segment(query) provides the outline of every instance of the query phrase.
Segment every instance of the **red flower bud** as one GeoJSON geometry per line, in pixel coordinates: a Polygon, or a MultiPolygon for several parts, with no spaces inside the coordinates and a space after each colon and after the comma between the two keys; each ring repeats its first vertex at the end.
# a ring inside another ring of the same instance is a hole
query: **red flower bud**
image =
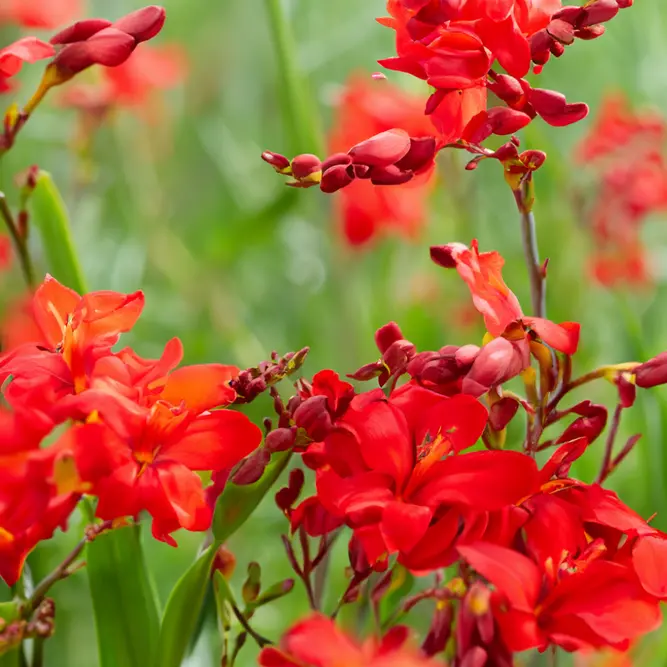
{"type": "Polygon", "coordinates": [[[432,261],[443,268],[453,269],[457,267],[456,258],[456,253],[465,248],[464,244],[453,243],[452,243],[441,246],[432,246],[430,249],[430,256],[432,261]]]}
{"type": "Polygon", "coordinates": [[[371,168],[366,165],[355,164],[351,166],[354,177],[361,179],[366,179],[370,178],[370,174],[371,168]]]}
{"type": "Polygon", "coordinates": [[[591,26],[576,30],[574,34],[576,38],[584,40],[590,40],[595,39],[601,36],[605,33],[606,29],[604,25],[600,24],[591,26]]]}
{"type": "Polygon", "coordinates": [[[435,137],[425,137],[421,138],[410,138],[410,148],[407,154],[394,165],[402,171],[411,171],[416,174],[429,168],[433,163],[436,154],[437,144],[435,137]]]}
{"type": "Polygon", "coordinates": [[[381,354],[385,353],[394,342],[401,340],[403,340],[403,336],[399,326],[397,323],[392,321],[378,329],[375,334],[375,342],[381,354]]]}
{"type": "Polygon", "coordinates": [[[148,41],[157,35],[161,30],[164,25],[166,18],[166,13],[164,8],[159,6],[147,6],[131,13],[123,17],[114,23],[113,27],[133,37],[137,43],[148,41]]]}
{"type": "Polygon", "coordinates": [[[576,27],[581,28],[606,22],[612,19],[619,12],[619,6],[616,0],[594,0],[583,8],[583,15],[576,27]]]}
{"type": "Polygon", "coordinates": [[[562,19],[553,19],[547,28],[547,32],[555,39],[562,44],[567,45],[574,43],[574,28],[572,24],[562,19]]]}
{"type": "Polygon", "coordinates": [[[395,164],[409,152],[411,144],[409,135],[403,129],[392,129],[376,135],[352,147],[348,152],[355,163],[377,167],[386,167],[395,164]]]}
{"type": "Polygon", "coordinates": [[[236,556],[223,544],[216,552],[213,563],[211,572],[212,574],[216,571],[220,571],[224,578],[228,580],[232,577],[236,566],[236,556]]]}
{"type": "Polygon", "coordinates": [[[310,438],[315,441],[320,441],[325,438],[332,426],[332,422],[330,414],[327,408],[327,397],[323,395],[319,395],[306,399],[297,409],[294,414],[294,420],[297,426],[304,429],[310,438]]]}
{"type": "Polygon", "coordinates": [[[51,38],[50,42],[55,45],[59,45],[85,41],[95,34],[112,25],[110,21],[103,19],[88,19],[79,21],[59,32],[51,38]]]}
{"type": "Polygon", "coordinates": [[[342,165],[346,166],[352,163],[352,158],[346,153],[335,153],[330,156],[322,163],[321,168],[324,173],[333,166],[342,165]]]}
{"type": "Polygon", "coordinates": [[[663,352],[655,357],[634,369],[636,386],[643,388],[649,388],[667,383],[667,352],[663,352]]]}
{"type": "Polygon", "coordinates": [[[265,439],[265,448],[271,453],[289,450],[295,445],[296,435],[295,429],[291,428],[279,428],[268,433],[265,439]]]}
{"type": "Polygon", "coordinates": [[[59,74],[70,77],[96,64],[113,67],[121,64],[127,60],[135,48],[135,43],[132,37],[113,28],[106,28],[93,35],[85,41],[66,45],[55,57],[52,64],[57,70],[59,74]]]}
{"type": "Polygon", "coordinates": [[[320,172],[322,167],[320,159],[316,156],[312,154],[302,154],[295,157],[291,162],[292,174],[298,180],[305,179],[314,174],[320,172]]]}
{"type": "Polygon", "coordinates": [[[290,471],[288,486],[281,489],[275,494],[275,500],[278,507],[284,512],[291,509],[301,494],[305,481],[305,477],[304,473],[301,469],[297,468],[290,471]]]}
{"type": "Polygon", "coordinates": [[[533,89],[528,92],[529,101],[534,107],[537,113],[549,124],[556,127],[565,126],[581,120],[587,116],[588,112],[588,106],[583,103],[578,103],[568,104],[564,95],[555,91],[540,89],[533,89]]]}
{"type": "Polygon", "coordinates": [[[628,408],[633,406],[636,399],[636,385],[634,384],[627,378],[625,373],[621,373],[615,380],[618,390],[620,402],[623,408],[628,408]]]}
{"type": "Polygon", "coordinates": [[[352,183],[355,177],[349,172],[351,171],[347,166],[340,164],[326,169],[323,174],[320,184],[321,191],[327,194],[332,194],[352,183]]]}
{"type": "Polygon", "coordinates": [[[371,182],[375,185],[401,185],[411,180],[415,175],[410,171],[404,171],[393,165],[385,167],[372,167],[370,174],[371,182]]]}
{"type": "Polygon", "coordinates": [[[503,430],[513,418],[518,410],[520,404],[514,398],[504,397],[491,406],[489,412],[489,423],[492,429],[499,431],[503,430]]]}
{"type": "Polygon", "coordinates": [[[265,447],[260,447],[242,462],[232,478],[233,483],[239,485],[247,485],[252,484],[259,480],[270,460],[270,454],[265,447]]]}
{"type": "Polygon", "coordinates": [[[279,172],[289,168],[290,166],[290,162],[288,158],[281,154],[275,153],[268,151],[264,151],[261,156],[263,160],[272,166],[275,170],[279,172]]]}

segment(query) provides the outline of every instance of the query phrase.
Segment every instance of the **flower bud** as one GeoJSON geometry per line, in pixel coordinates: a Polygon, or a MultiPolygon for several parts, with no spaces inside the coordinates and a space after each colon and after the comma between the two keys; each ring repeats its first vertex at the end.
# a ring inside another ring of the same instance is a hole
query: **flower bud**
{"type": "Polygon", "coordinates": [[[373,167],[370,172],[370,176],[371,182],[375,185],[401,185],[411,180],[415,175],[410,171],[404,171],[393,165],[385,167],[373,167]]]}
{"type": "Polygon", "coordinates": [[[425,137],[421,138],[410,138],[410,148],[407,154],[394,165],[401,171],[410,171],[416,174],[426,170],[433,164],[437,148],[437,143],[435,137],[425,137]]]}
{"type": "Polygon", "coordinates": [[[403,340],[403,336],[399,326],[397,323],[392,321],[381,327],[375,332],[375,342],[381,354],[385,353],[394,342],[401,340],[403,340]]]}
{"type": "Polygon", "coordinates": [[[161,31],[166,19],[166,12],[164,8],[159,6],[147,6],[131,13],[123,17],[114,23],[113,27],[131,36],[138,43],[150,40],[154,37],[161,31]]]}
{"type": "Polygon", "coordinates": [[[290,162],[288,158],[283,155],[269,151],[266,151],[261,154],[262,159],[273,167],[278,173],[288,173],[290,168],[290,162]]]}
{"type": "Polygon", "coordinates": [[[304,471],[297,467],[290,472],[288,485],[279,490],[275,496],[275,501],[278,507],[285,513],[292,508],[302,492],[305,481],[304,471]]]}
{"type": "Polygon", "coordinates": [[[663,352],[655,357],[634,369],[635,378],[635,382],[638,387],[645,388],[649,388],[667,383],[667,352],[663,352]]]}
{"type": "Polygon", "coordinates": [[[332,167],[341,165],[346,166],[350,165],[353,159],[346,153],[334,153],[322,162],[321,168],[323,172],[325,172],[332,167]]]}
{"type": "Polygon", "coordinates": [[[65,29],[59,32],[50,39],[50,43],[54,45],[61,45],[85,41],[98,32],[106,28],[111,27],[112,23],[110,21],[102,19],[88,19],[77,22],[65,29]]]}
{"type": "Polygon", "coordinates": [[[303,154],[295,157],[291,162],[292,174],[298,180],[313,180],[319,183],[321,179],[321,169],[322,167],[320,159],[316,156],[312,154],[303,154]]]}
{"type": "Polygon", "coordinates": [[[232,477],[232,483],[243,486],[255,483],[260,479],[270,460],[270,452],[264,447],[260,447],[242,462],[232,477]]]}
{"type": "Polygon", "coordinates": [[[562,19],[553,19],[547,28],[547,32],[555,39],[562,44],[567,45],[574,43],[574,28],[572,24],[562,19]]]}
{"type": "Polygon", "coordinates": [[[332,422],[331,417],[327,408],[327,396],[319,395],[307,399],[297,409],[294,414],[294,420],[297,426],[304,429],[310,438],[315,441],[321,441],[326,437],[332,426],[332,422]]]}
{"type": "Polygon", "coordinates": [[[227,545],[222,545],[217,549],[214,559],[211,572],[220,571],[223,577],[228,581],[232,576],[236,566],[236,558],[232,551],[228,549],[227,545]]]}
{"type": "Polygon", "coordinates": [[[577,27],[581,28],[606,22],[615,17],[619,10],[619,6],[617,0],[594,0],[583,7],[583,15],[577,23],[577,27]]]}
{"type": "Polygon", "coordinates": [[[348,152],[355,163],[376,167],[386,167],[395,164],[409,152],[411,144],[409,135],[403,129],[392,129],[376,135],[352,147],[348,152]]]}
{"type": "Polygon", "coordinates": [[[265,439],[265,447],[269,453],[273,453],[278,452],[290,450],[294,445],[296,440],[296,428],[279,428],[268,433],[265,439]]]}
{"type": "Polygon", "coordinates": [[[492,429],[496,431],[501,431],[506,428],[509,423],[513,418],[518,410],[519,404],[515,399],[508,397],[504,397],[492,404],[489,411],[489,423],[492,429]]]}
{"type": "Polygon", "coordinates": [[[328,167],[323,173],[320,185],[320,190],[326,194],[332,194],[352,183],[354,179],[354,175],[347,166],[341,164],[328,167]]]}

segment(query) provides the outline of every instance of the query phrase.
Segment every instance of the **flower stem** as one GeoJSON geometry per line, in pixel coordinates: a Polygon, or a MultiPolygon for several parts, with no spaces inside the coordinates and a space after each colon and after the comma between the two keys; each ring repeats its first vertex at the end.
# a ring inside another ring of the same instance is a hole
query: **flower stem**
{"type": "Polygon", "coordinates": [[[321,153],[324,147],[318,120],[318,112],[298,64],[297,49],[291,25],[285,14],[282,0],[265,0],[270,27],[276,52],[276,59],[282,81],[279,92],[282,97],[283,114],[291,136],[292,148],[297,152],[308,152],[321,153]]]}
{"type": "Polygon", "coordinates": [[[607,478],[612,466],[612,455],[615,441],[618,433],[623,406],[619,403],[615,409],[612,421],[606,442],[605,448],[605,452],[602,464],[596,481],[599,485],[607,478]]]}
{"type": "Polygon", "coordinates": [[[532,312],[535,317],[546,318],[546,278],[540,261],[537,240],[535,220],[534,214],[530,211],[520,209],[521,215],[521,221],[522,237],[526,262],[530,279],[532,312]]]}
{"type": "Polygon", "coordinates": [[[0,216],[4,221],[12,238],[15,248],[27,286],[32,289],[34,286],[34,272],[25,237],[21,235],[8,204],[4,193],[0,192],[0,216]]]}

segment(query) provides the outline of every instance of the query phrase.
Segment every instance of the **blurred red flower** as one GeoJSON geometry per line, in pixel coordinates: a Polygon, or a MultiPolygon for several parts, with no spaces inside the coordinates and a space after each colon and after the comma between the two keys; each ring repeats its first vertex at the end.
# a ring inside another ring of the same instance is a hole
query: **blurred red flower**
{"type": "Polygon", "coordinates": [[[21,70],[23,63],[33,63],[39,60],[45,59],[54,55],[55,51],[54,47],[34,37],[24,37],[6,47],[0,49],[0,80],[9,78],[15,75],[21,70]]]}
{"type": "Polygon", "coordinates": [[[0,23],[16,23],[29,28],[53,29],[71,21],[82,15],[84,11],[85,0],[4,0],[0,9],[0,23]]]}
{"type": "MultiPolygon", "coordinates": [[[[360,246],[392,233],[407,238],[415,238],[427,222],[427,200],[434,184],[433,168],[406,183],[392,187],[377,186],[365,179],[358,178],[337,195],[336,208],[338,222],[344,238],[351,246],[360,246]]],[[[413,138],[434,136],[435,132],[433,125],[423,112],[423,103],[420,97],[411,95],[384,80],[376,80],[365,74],[356,74],[350,78],[338,102],[334,125],[330,133],[329,146],[332,153],[345,152],[352,146],[370,137],[395,128],[403,129],[413,138]]]]}
{"type": "Polygon", "coordinates": [[[409,630],[404,626],[394,626],[381,640],[369,639],[361,645],[338,628],[333,620],[323,615],[315,614],[295,624],[282,638],[279,647],[264,648],[259,657],[259,664],[265,667],[334,667],[341,665],[348,667],[435,667],[436,663],[424,657],[416,650],[409,647],[406,643],[409,637],[409,630]]]}
{"type": "Polygon", "coordinates": [[[590,258],[590,271],[597,282],[606,287],[621,285],[646,285],[652,282],[648,252],[642,240],[642,230],[647,217],[655,213],[667,211],[667,162],[665,158],[664,145],[667,134],[667,122],[653,111],[633,111],[622,94],[613,94],[604,99],[597,119],[576,150],[577,161],[593,169],[596,189],[591,196],[583,201],[582,218],[591,232],[594,248],[590,258]]]}

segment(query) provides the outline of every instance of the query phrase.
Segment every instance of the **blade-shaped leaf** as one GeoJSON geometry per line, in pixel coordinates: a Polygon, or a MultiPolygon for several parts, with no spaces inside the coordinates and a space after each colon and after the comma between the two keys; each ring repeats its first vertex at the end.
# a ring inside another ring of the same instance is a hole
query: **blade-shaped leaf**
{"type": "Polygon", "coordinates": [[[86,291],[85,282],[72,237],[69,218],[64,201],[50,174],[41,170],[36,180],[36,186],[30,197],[31,219],[38,229],[43,244],[48,266],[48,271],[58,280],[72,289],[82,294],[86,291]]]}
{"type": "Polygon", "coordinates": [[[155,667],[179,667],[188,650],[190,639],[196,627],[200,610],[203,604],[209,580],[210,572],[216,551],[217,545],[212,543],[198,558],[179,580],[169,596],[162,620],[156,661],[152,663],[155,667]]]}
{"type": "Polygon", "coordinates": [[[159,613],[143,555],[137,527],[127,526],[98,535],[87,547],[87,567],[96,625],[98,646],[101,667],[147,667],[155,655],[159,632],[159,613]]]}
{"type": "Polygon", "coordinates": [[[217,541],[221,543],[229,538],[250,516],[273,485],[287,465],[292,452],[287,451],[274,454],[262,477],[253,484],[240,486],[229,482],[217,502],[213,523],[213,532],[217,541]]]}

